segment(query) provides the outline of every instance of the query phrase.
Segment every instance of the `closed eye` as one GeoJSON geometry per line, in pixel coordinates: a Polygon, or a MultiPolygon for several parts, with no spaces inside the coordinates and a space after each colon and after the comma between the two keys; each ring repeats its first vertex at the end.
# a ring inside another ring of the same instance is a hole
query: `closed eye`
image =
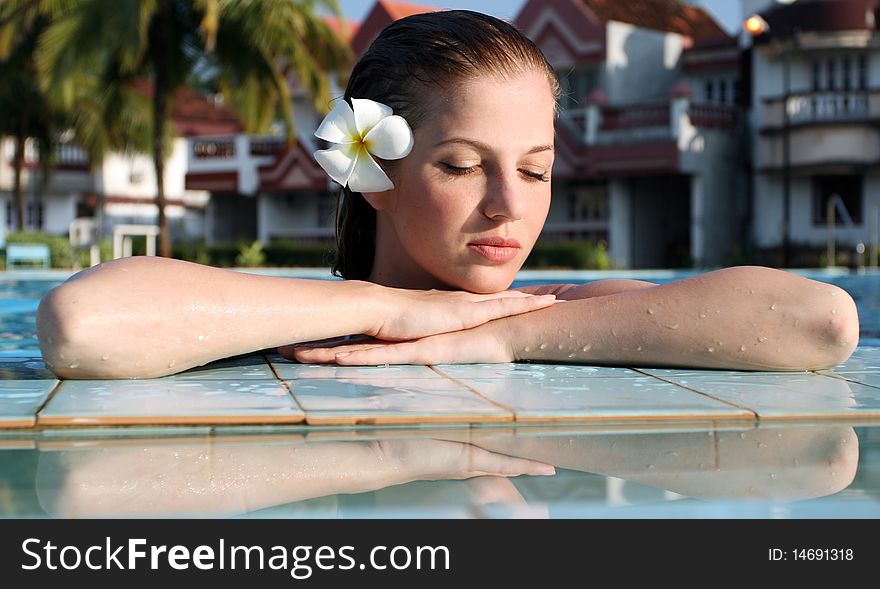
{"type": "Polygon", "coordinates": [[[460,167],[445,163],[442,164],[444,171],[450,174],[462,176],[470,174],[477,170],[477,166],[460,167]]]}
{"type": "Polygon", "coordinates": [[[521,170],[522,174],[531,179],[544,182],[549,182],[551,177],[545,172],[537,172],[529,170],[521,170]]]}

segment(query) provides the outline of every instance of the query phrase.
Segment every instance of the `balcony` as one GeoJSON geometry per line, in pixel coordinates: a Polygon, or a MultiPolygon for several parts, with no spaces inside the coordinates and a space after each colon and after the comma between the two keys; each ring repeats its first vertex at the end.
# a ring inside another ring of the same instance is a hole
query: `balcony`
{"type": "Polygon", "coordinates": [[[818,171],[825,167],[856,166],[874,165],[880,158],[880,137],[876,125],[880,118],[880,92],[862,91],[825,91],[793,94],[786,100],[782,97],[763,100],[764,105],[758,162],[759,168],[764,171],[775,171],[785,168],[784,151],[784,107],[788,111],[790,152],[788,164],[793,168],[808,171],[818,171]]]}
{"type": "Polygon", "coordinates": [[[705,142],[701,135],[708,130],[721,131],[732,138],[737,125],[738,111],[735,107],[693,103],[687,95],[672,97],[669,101],[654,103],[622,105],[589,104],[586,108],[568,111],[560,116],[560,136],[559,149],[562,177],[635,175],[649,173],[669,173],[680,172],[697,164],[705,142]],[[683,158],[685,152],[690,156],[683,158]]]}
{"type": "MultiPolygon", "coordinates": [[[[824,91],[818,92],[799,93],[789,96],[787,103],[789,122],[791,126],[860,122],[865,122],[880,119],[880,92],[858,91],[824,91]]],[[[781,130],[784,124],[783,104],[787,101],[782,97],[764,99],[764,113],[762,126],[764,131],[781,130]]]]}
{"type": "Polygon", "coordinates": [[[591,105],[583,109],[571,110],[561,115],[560,120],[587,145],[603,145],[662,140],[672,141],[678,139],[683,129],[688,126],[726,130],[734,130],[737,120],[737,111],[734,107],[706,104],[695,104],[686,99],[663,102],[625,105],[591,105]]]}

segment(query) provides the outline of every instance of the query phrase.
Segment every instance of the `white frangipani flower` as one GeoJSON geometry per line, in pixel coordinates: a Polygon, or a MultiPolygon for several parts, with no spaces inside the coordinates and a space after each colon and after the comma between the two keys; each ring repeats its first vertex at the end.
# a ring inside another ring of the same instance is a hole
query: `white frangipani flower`
{"type": "Polygon", "coordinates": [[[404,118],[392,114],[392,109],[386,105],[367,99],[353,98],[353,108],[344,100],[340,100],[319,126],[314,135],[336,145],[328,149],[316,151],[313,156],[333,180],[355,192],[379,192],[393,189],[393,184],[372,156],[390,160],[400,159],[409,154],[413,145],[413,132],[404,118]]]}

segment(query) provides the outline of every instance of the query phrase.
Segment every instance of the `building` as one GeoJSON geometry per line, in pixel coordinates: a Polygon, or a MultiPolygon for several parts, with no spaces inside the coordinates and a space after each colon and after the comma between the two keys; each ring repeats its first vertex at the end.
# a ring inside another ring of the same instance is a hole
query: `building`
{"type": "Polygon", "coordinates": [[[558,131],[553,203],[544,238],[582,238],[607,241],[610,255],[618,267],[641,268],[724,265],[741,239],[746,214],[744,160],[740,147],[741,119],[735,102],[739,85],[739,52],[736,44],[704,10],[671,0],[635,0],[623,3],[605,0],[529,0],[516,19],[516,25],[538,44],[559,75],[566,93],[558,131]]]}
{"type": "MultiPolygon", "coordinates": [[[[29,140],[26,145],[22,183],[25,201],[25,230],[67,235],[71,221],[80,217],[96,217],[101,192],[105,200],[104,234],[108,236],[114,225],[122,223],[155,224],[159,212],[155,203],[156,185],[153,161],[150,155],[110,153],[100,165],[92,166],[86,154],[73,143],[62,137],[58,146],[57,164],[47,183],[43,182],[38,153],[29,140]]],[[[177,93],[172,105],[171,122],[177,134],[165,167],[166,212],[172,237],[176,241],[192,240],[204,235],[204,212],[211,194],[204,190],[189,190],[184,185],[190,140],[201,135],[240,133],[242,127],[235,113],[214,100],[186,87],[177,93]]],[[[0,226],[11,232],[15,224],[13,194],[14,174],[12,165],[15,147],[13,138],[6,138],[0,142],[0,226]]],[[[148,84],[140,84],[139,90],[148,95],[153,91],[148,84]]]]}
{"type": "Polygon", "coordinates": [[[875,0],[801,0],[793,4],[749,3],[749,8],[758,9],[767,27],[754,38],[750,54],[753,74],[751,124],[751,142],[755,171],[753,190],[755,214],[751,226],[751,239],[757,248],[781,250],[786,240],[795,248],[805,246],[824,247],[829,236],[829,207],[833,208],[835,238],[842,248],[852,249],[858,242],[872,243],[880,204],[880,132],[877,124],[880,119],[880,93],[876,90],[880,74],[880,49],[877,44],[876,27],[879,3],[875,0]]]}
{"type": "MultiPolygon", "coordinates": [[[[566,91],[558,131],[553,204],[542,239],[578,239],[606,242],[616,266],[626,268],[724,264],[744,232],[746,182],[735,99],[740,74],[737,45],[704,10],[669,0],[641,0],[623,3],[603,0],[530,0],[514,22],[542,48],[560,75],[566,91]]],[[[209,243],[227,236],[235,220],[250,215],[257,219],[254,237],[266,243],[278,239],[330,239],[333,234],[334,190],[310,155],[317,147],[310,132],[319,121],[302,95],[294,106],[301,135],[297,144],[278,153],[262,148],[267,139],[238,136],[197,138],[190,146],[186,187],[212,191],[208,213],[209,243]]],[[[403,16],[436,9],[432,7],[378,0],[351,40],[356,53],[363,52],[384,27],[403,16]]]]}

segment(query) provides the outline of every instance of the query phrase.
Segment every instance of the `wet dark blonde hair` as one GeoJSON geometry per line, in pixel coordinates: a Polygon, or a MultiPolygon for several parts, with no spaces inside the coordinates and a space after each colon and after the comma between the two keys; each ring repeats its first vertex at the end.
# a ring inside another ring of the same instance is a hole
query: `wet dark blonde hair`
{"type": "MultiPolygon", "coordinates": [[[[447,93],[454,91],[458,84],[489,74],[507,76],[532,71],[545,73],[555,99],[559,99],[560,87],[557,76],[539,48],[513,25],[485,14],[463,10],[453,10],[413,15],[394,22],[382,31],[353,68],[343,97],[351,104],[352,97],[370,99],[388,105],[415,130],[430,115],[432,107],[447,93]]],[[[347,279],[366,280],[372,270],[376,244],[376,212],[362,195],[346,187],[340,192],[337,210],[337,250],[332,273],[347,279]]],[[[393,177],[395,162],[379,161],[380,165],[393,177]]]]}

